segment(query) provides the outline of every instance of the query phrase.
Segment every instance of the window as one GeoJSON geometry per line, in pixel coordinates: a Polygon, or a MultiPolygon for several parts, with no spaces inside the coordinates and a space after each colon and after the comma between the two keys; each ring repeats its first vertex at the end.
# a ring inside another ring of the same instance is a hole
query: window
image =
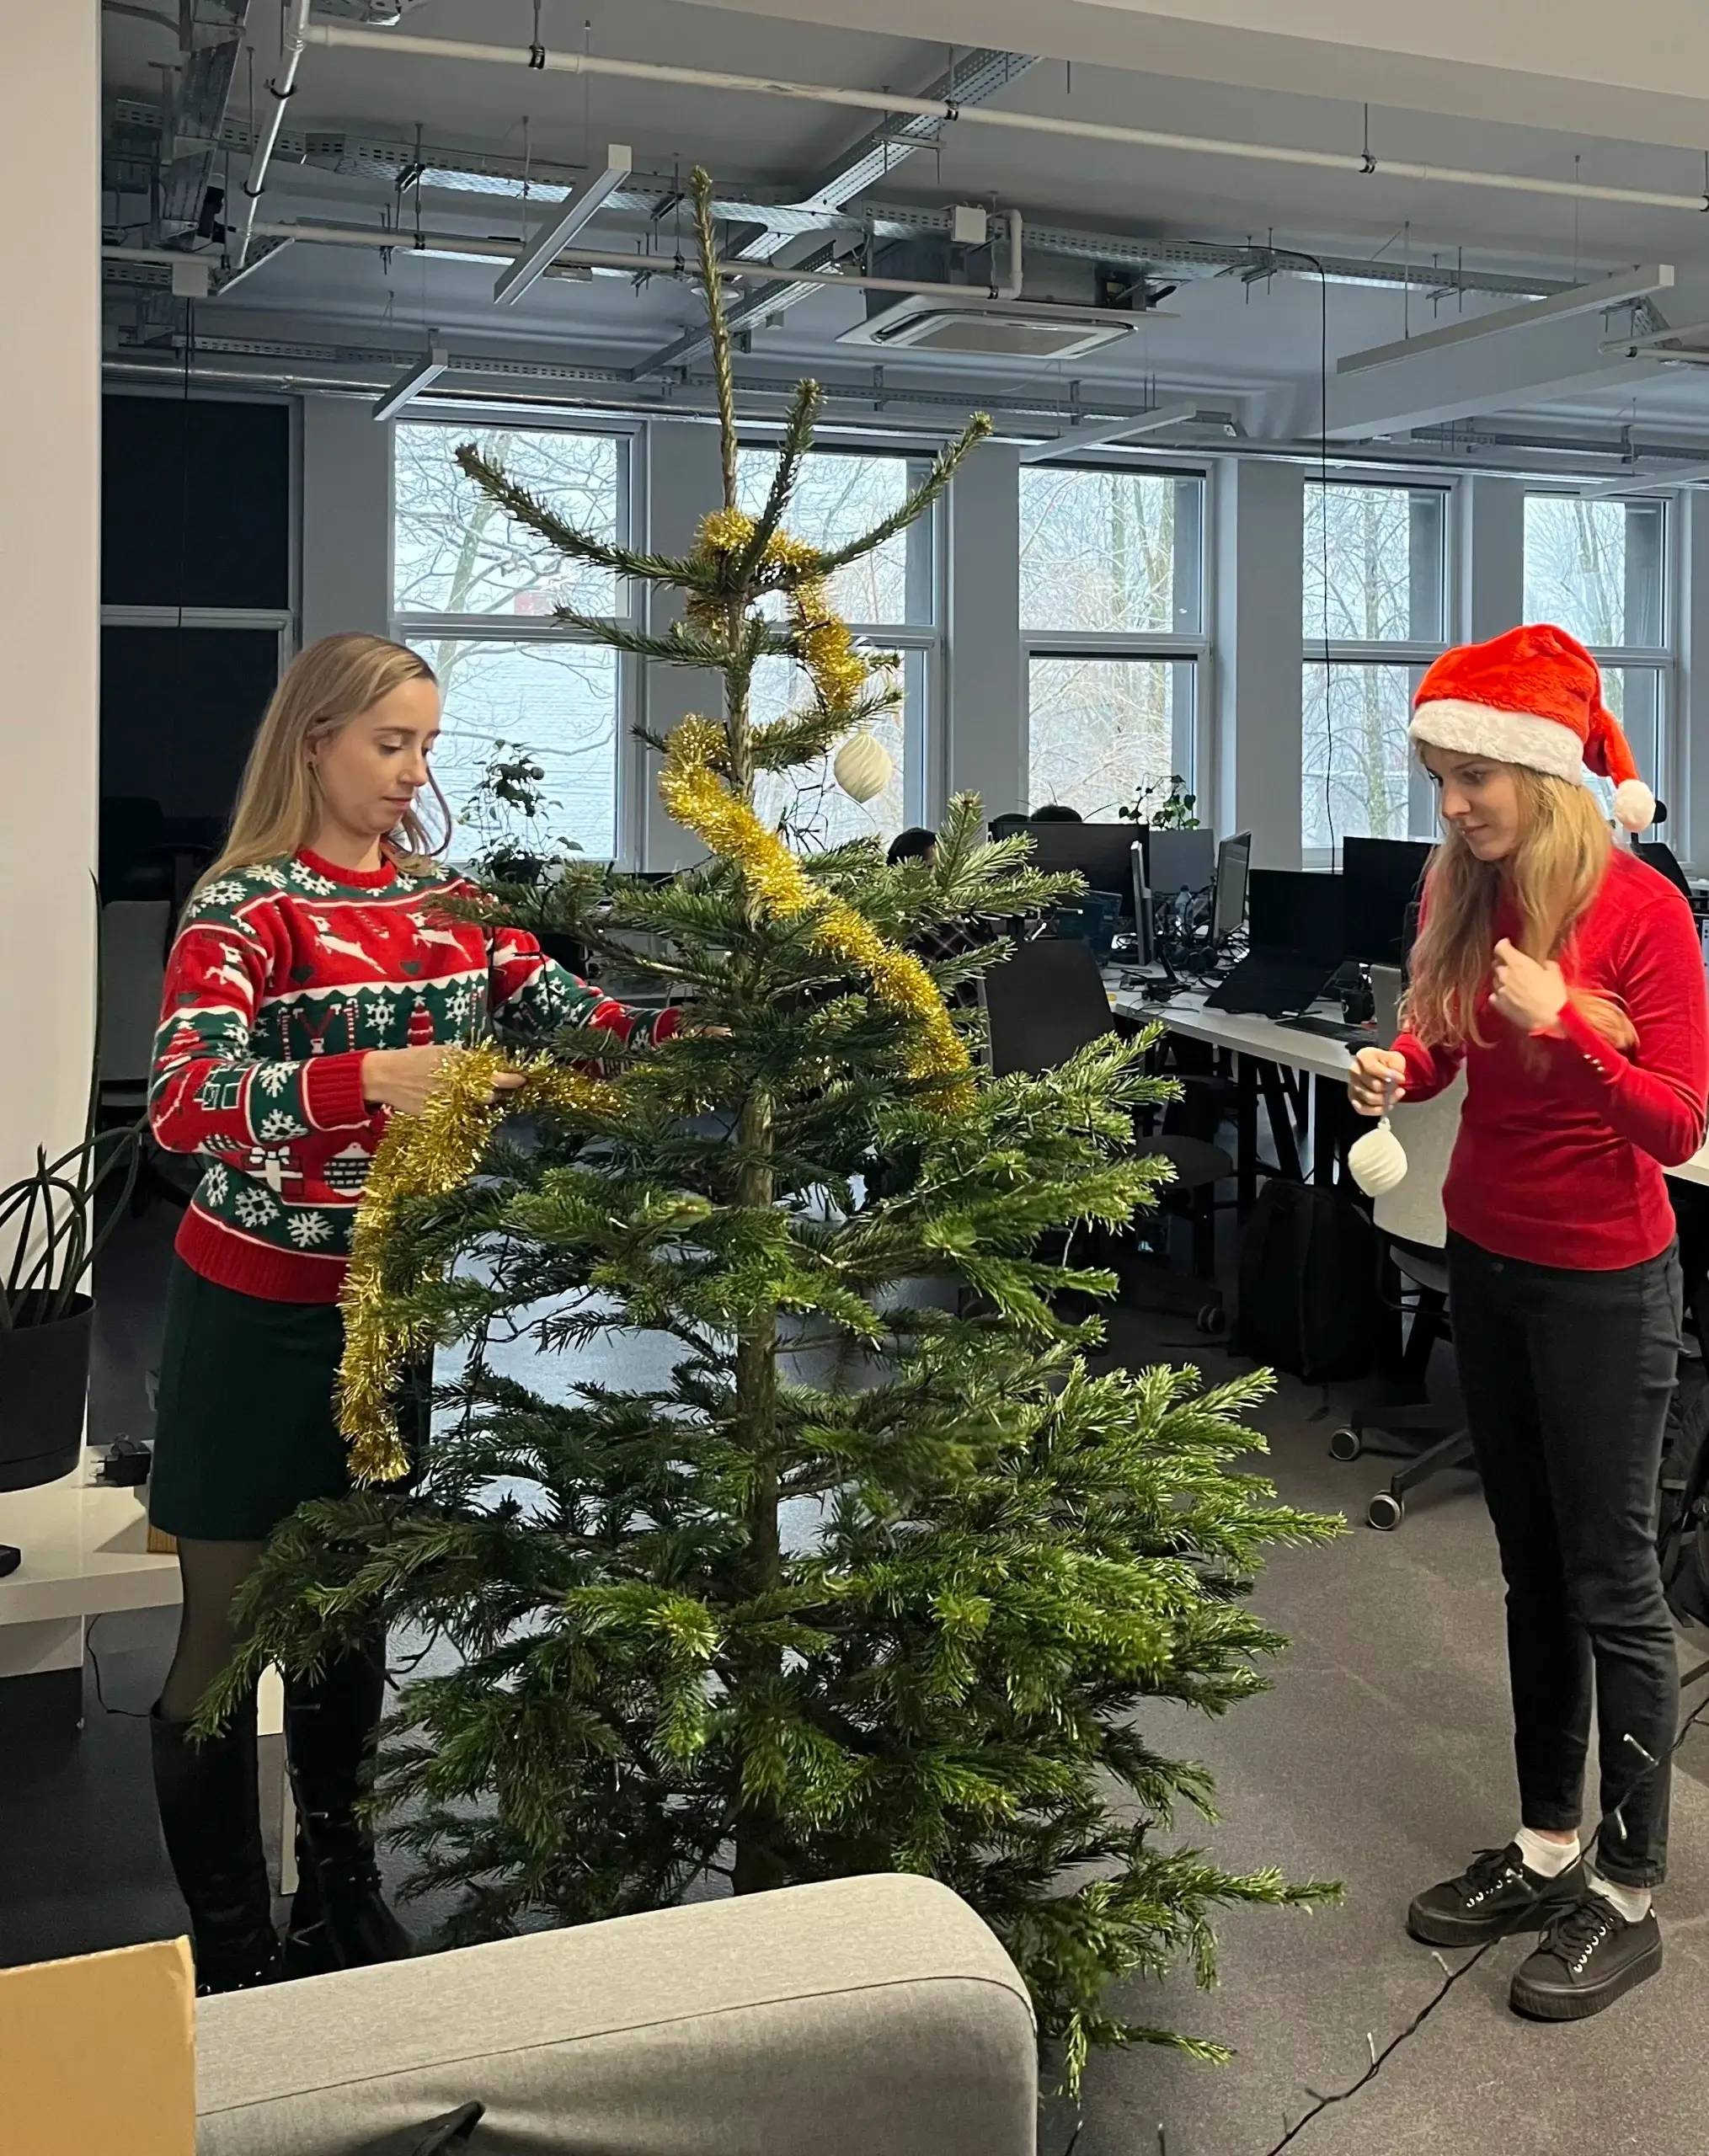
{"type": "MultiPolygon", "coordinates": [[[[879,796],[857,804],[836,785],[829,756],[798,772],[761,775],[756,806],[798,846],[818,849],[874,835],[888,841],[909,824],[925,818],[926,735],[937,664],[933,519],[930,514],[836,574],[828,596],[866,648],[896,654],[900,704],[870,726],[892,758],[892,780],[879,796]]],[[[846,545],[897,509],[927,475],[927,465],[897,455],[812,452],[804,461],[786,521],[789,531],[821,547],[846,545]]],[[[752,715],[761,723],[777,718],[811,694],[804,673],[787,659],[761,659],[753,682],[752,715]]],[[[777,468],[777,452],[756,446],[740,451],[738,500],[752,515],[762,508],[777,468]]]]}
{"type": "Polygon", "coordinates": [[[563,561],[547,543],[518,526],[462,474],[452,455],[459,441],[473,437],[486,455],[569,523],[616,541],[628,526],[628,441],[622,435],[400,422],[393,429],[393,633],[426,659],[440,678],[445,713],[434,769],[455,818],[471,797],[499,742],[526,748],[541,766],[553,834],[598,860],[617,852],[620,722],[627,667],[617,654],[555,621],[558,606],[626,621],[633,601],[623,583],[609,571],[563,561]]]}
{"type": "Polygon", "coordinates": [[[1346,836],[1434,836],[1435,819],[1429,791],[1410,755],[1407,735],[1413,693],[1425,667],[1439,652],[1445,638],[1445,495],[1441,489],[1354,483],[1308,483],[1306,490],[1302,592],[1303,676],[1302,842],[1308,853],[1330,854],[1346,836]]]}
{"type": "Polygon", "coordinates": [[[1198,478],[1038,464],[1022,467],[1019,564],[1022,627],[1028,659],[1028,808],[1060,802],[1094,819],[1109,819],[1147,787],[1167,792],[1172,776],[1195,790],[1197,689],[1203,645],[1203,481],[1198,478]]]}
{"type": "Polygon", "coordinates": [[[1525,610],[1527,621],[1555,622],[1587,645],[1602,664],[1605,699],[1627,734],[1640,773],[1658,795],[1666,796],[1666,718],[1671,677],[1665,604],[1666,508],[1661,499],[1627,500],[1530,493],[1525,502],[1525,610]]]}

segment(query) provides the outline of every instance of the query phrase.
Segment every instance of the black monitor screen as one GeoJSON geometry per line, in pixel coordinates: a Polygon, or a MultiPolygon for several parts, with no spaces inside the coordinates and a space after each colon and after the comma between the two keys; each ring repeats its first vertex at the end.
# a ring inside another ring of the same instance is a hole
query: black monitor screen
{"type": "Polygon", "coordinates": [[[1338,963],[1343,954],[1343,878],[1333,874],[1253,869],[1248,881],[1249,938],[1252,949],[1322,960],[1327,968],[1338,963]]]}
{"type": "Polygon", "coordinates": [[[1033,844],[1032,865],[1042,873],[1079,873],[1092,889],[1116,894],[1124,909],[1132,904],[1131,854],[1135,844],[1145,844],[1146,828],[1131,823],[1033,823],[1028,824],[1025,834],[1033,844]]]}
{"type": "Polygon", "coordinates": [[[1204,829],[1178,830],[1152,829],[1148,848],[1148,876],[1151,890],[1158,896],[1168,896],[1184,891],[1197,894],[1209,891],[1214,880],[1216,850],[1213,832],[1204,829]]]}
{"type": "Polygon", "coordinates": [[[1215,897],[1211,931],[1213,943],[1220,946],[1239,933],[1245,921],[1252,835],[1239,834],[1223,841],[1218,848],[1215,876],[1215,897]]]}
{"type": "Polygon", "coordinates": [[[1401,966],[1405,954],[1407,913],[1418,894],[1433,849],[1429,842],[1349,836],[1343,844],[1343,871],[1346,943],[1343,955],[1368,964],[1401,966]]]}

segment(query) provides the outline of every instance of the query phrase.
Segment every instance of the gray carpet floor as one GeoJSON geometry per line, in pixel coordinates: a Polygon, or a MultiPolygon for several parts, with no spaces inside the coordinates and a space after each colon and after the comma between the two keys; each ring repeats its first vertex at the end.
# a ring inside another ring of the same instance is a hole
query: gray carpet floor
{"type": "MultiPolygon", "coordinates": [[[[1327,1550],[1283,1553],[1264,1575],[1258,1607],[1291,1641],[1268,1693],[1215,1724],[1172,1709],[1146,1714],[1152,1740],[1211,1765],[1223,1816],[1202,1838],[1220,1861],[1343,1882],[1345,1903],[1319,1913],[1236,1911],[1222,1922],[1220,1988],[1133,1986],[1123,2003],[1136,2019],[1191,2031],[1231,2047],[1233,2063],[1215,2068],[1146,2047],[1094,2060],[1079,2116],[1053,2106],[1040,2138],[1047,2155],[1103,2156],[1264,2156],[1320,2095],[1345,2088],[1429,2001],[1444,1972],[1400,1926],[1408,1896],[1510,1832],[1514,1817],[1495,1550],[1474,1481],[1450,1476],[1415,1497],[1398,1532],[1379,1535],[1361,1524],[1365,1501],[1389,1472],[1380,1460],[1336,1464],[1327,1448],[1344,1399],[1285,1381],[1257,1418],[1272,1447],[1270,1468],[1286,1498],[1349,1514],[1349,1531],[1327,1550]]],[[[1660,1902],[1669,1956],[1662,1975],[1594,2022],[1540,2029],[1509,2015],[1505,1991],[1521,1942],[1493,1951],[1355,2098],[1319,2117],[1288,2145],[1305,2156],[1457,2156],[1573,2147],[1666,2156],[1704,2147],[1709,2073],[1701,2037],[1709,1970],[1709,1727],[1688,1737],[1676,1769],[1673,1876],[1660,1902]]],[[[80,1738],[11,1742],[0,1778],[0,1965],[168,1935],[183,1922],[153,1821],[142,1721],[170,1653],[171,1613],[102,1620],[93,1633],[109,1709],[104,1713],[88,1673],[87,1723],[80,1738]]],[[[104,1288],[104,1337],[93,1401],[99,1433],[142,1428],[141,1384],[168,1222],[152,1214],[115,1249],[104,1288]]],[[[1117,1314],[1111,1348],[1130,1364],[1198,1355],[1212,1377],[1235,1366],[1180,1321],[1117,1314]]]]}

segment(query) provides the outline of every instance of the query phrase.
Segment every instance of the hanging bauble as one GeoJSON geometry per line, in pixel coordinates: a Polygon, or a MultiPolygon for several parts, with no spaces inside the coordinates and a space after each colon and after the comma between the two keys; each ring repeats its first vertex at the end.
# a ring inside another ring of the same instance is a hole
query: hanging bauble
{"type": "Polygon", "coordinates": [[[856,803],[865,803],[881,792],[890,781],[893,766],[888,751],[872,733],[863,728],[852,735],[837,751],[833,766],[834,775],[841,788],[856,803]]]}

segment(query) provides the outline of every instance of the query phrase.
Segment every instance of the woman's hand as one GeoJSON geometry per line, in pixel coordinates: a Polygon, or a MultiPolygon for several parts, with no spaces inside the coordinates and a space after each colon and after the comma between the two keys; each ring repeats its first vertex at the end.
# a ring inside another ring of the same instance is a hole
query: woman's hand
{"type": "Polygon", "coordinates": [[[1405,1059],[1396,1052],[1373,1048],[1360,1049],[1354,1060],[1349,1079],[1351,1103],[1360,1114],[1378,1118],[1404,1092],[1405,1059]]]}
{"type": "MultiPolygon", "coordinates": [[[[364,1099],[371,1106],[383,1106],[397,1113],[419,1115],[452,1049],[449,1044],[430,1044],[394,1050],[371,1051],[364,1056],[360,1071],[364,1099]]],[[[522,1074],[507,1071],[496,1076],[495,1089],[499,1091],[513,1090],[523,1084],[522,1074]]]]}
{"type": "Polygon", "coordinates": [[[1492,979],[1492,1006],[1519,1030],[1532,1034],[1558,1031],[1557,1022],[1568,998],[1562,969],[1555,962],[1540,963],[1518,949],[1505,937],[1494,946],[1492,979]]]}

